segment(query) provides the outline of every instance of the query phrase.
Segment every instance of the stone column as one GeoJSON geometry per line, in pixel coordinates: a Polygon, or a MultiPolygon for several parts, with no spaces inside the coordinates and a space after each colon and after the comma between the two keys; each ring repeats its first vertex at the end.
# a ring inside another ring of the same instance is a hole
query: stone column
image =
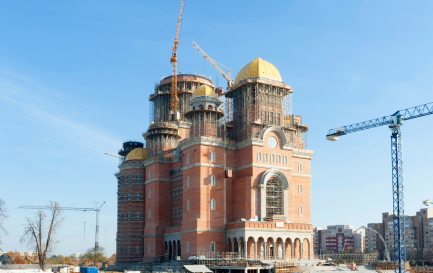
{"type": "Polygon", "coordinates": [[[244,248],[244,254],[243,252],[244,256],[245,259],[248,258],[248,254],[247,256],[248,250],[248,240],[247,242],[244,238],[244,245],[243,250],[244,248]]]}
{"type": "Polygon", "coordinates": [[[281,251],[282,259],[285,260],[286,260],[286,242],[282,241],[281,247],[281,251]]]}
{"type": "Polygon", "coordinates": [[[232,244],[231,249],[232,253],[235,253],[235,243],[233,239],[231,241],[232,244]]]}

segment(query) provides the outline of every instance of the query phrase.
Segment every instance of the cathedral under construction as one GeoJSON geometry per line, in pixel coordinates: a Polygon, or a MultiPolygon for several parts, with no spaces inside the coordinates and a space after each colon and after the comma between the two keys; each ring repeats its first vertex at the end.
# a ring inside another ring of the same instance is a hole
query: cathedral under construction
{"type": "Polygon", "coordinates": [[[310,188],[311,184],[310,167],[313,151],[306,149],[305,137],[308,127],[302,123],[302,117],[291,113],[292,88],[284,82],[277,68],[268,61],[256,58],[241,69],[230,88],[225,92],[215,87],[212,81],[206,77],[189,74],[177,75],[178,114],[174,115],[171,110],[172,98],[172,76],[162,79],[149,97],[152,106],[151,123],[143,135],[145,143],[126,141],[119,153],[122,159],[116,176],[118,180],[118,207],[116,263],[120,265],[139,263],[155,260],[187,260],[193,257],[211,257],[224,254],[254,260],[292,261],[313,259],[313,232],[310,213],[310,188]]]}

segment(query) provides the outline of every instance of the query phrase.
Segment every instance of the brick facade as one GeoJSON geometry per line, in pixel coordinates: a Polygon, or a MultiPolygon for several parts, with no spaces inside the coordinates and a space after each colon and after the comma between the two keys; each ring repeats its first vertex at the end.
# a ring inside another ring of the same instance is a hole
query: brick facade
{"type": "Polygon", "coordinates": [[[299,116],[284,115],[283,99],[292,94],[292,89],[282,82],[259,77],[248,77],[237,81],[234,87],[225,94],[226,98],[236,110],[221,110],[221,103],[210,80],[196,75],[179,75],[181,108],[178,119],[173,121],[168,111],[170,103],[169,87],[172,77],[164,78],[149,99],[153,102],[153,121],[145,135],[146,147],[142,149],[142,157],[130,156],[137,151],[123,152],[124,157],[116,175],[118,179],[118,201],[117,264],[132,263],[159,257],[167,259],[186,259],[191,256],[220,252],[234,252],[247,258],[266,259],[313,259],[313,236],[310,209],[310,163],[313,152],[305,149],[304,134],[308,128],[303,125],[299,116]]]}

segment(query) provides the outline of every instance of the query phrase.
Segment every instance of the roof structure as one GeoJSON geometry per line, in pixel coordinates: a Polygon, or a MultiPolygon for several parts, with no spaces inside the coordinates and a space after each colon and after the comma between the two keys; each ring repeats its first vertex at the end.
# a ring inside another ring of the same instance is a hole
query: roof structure
{"type": "Polygon", "coordinates": [[[144,148],[136,148],[134,149],[128,153],[127,158],[126,156],[126,161],[133,160],[146,160],[148,155],[148,150],[144,148]]]}
{"type": "Polygon", "coordinates": [[[281,82],[283,81],[279,71],[273,64],[265,60],[260,58],[256,58],[246,65],[240,71],[237,75],[234,83],[235,85],[244,80],[250,78],[263,78],[267,79],[281,82]]]}
{"type": "Polygon", "coordinates": [[[213,88],[207,85],[203,84],[199,86],[194,93],[194,96],[200,97],[198,96],[204,96],[215,97],[215,92],[213,88]]]}

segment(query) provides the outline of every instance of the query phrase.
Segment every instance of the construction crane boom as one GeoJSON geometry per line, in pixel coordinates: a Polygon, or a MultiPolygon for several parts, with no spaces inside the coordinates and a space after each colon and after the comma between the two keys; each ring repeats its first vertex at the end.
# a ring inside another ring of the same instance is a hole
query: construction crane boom
{"type": "Polygon", "coordinates": [[[339,137],[350,133],[386,125],[391,129],[391,148],[392,170],[393,211],[393,219],[394,245],[393,254],[395,271],[401,273],[406,271],[405,265],[406,257],[405,227],[404,210],[403,172],[402,164],[401,133],[400,128],[404,121],[421,117],[433,114],[433,102],[397,111],[391,115],[352,124],[330,130],[326,136],[328,140],[333,141],[338,140],[339,137]]]}
{"type": "Polygon", "coordinates": [[[224,65],[223,65],[216,61],[212,58],[201,48],[199,46],[197,43],[193,42],[193,47],[201,54],[204,59],[210,63],[215,70],[216,70],[226,79],[227,83],[227,90],[231,88],[233,85],[233,81],[231,80],[230,69],[230,68],[224,65]],[[223,66],[227,68],[227,73],[220,67],[223,66]]]}
{"type": "Polygon", "coordinates": [[[183,15],[184,5],[185,1],[181,0],[180,8],[178,16],[177,24],[174,42],[173,44],[172,53],[170,60],[170,62],[172,66],[172,78],[171,101],[171,110],[175,121],[177,118],[178,106],[179,102],[177,86],[177,49],[179,42],[179,37],[181,26],[183,15]]]}
{"type": "Polygon", "coordinates": [[[106,152],[104,152],[104,156],[105,155],[113,157],[120,159],[122,159],[122,157],[118,155],[113,154],[106,152]]]}
{"type": "MultiPolygon", "coordinates": [[[[101,205],[97,205],[94,207],[86,207],[82,208],[78,207],[59,207],[59,210],[84,211],[82,212],[90,211],[94,211],[96,214],[96,219],[95,240],[95,250],[99,250],[99,213],[102,207],[106,202],[105,201],[100,204],[101,205]]],[[[19,209],[36,209],[41,210],[50,209],[50,206],[20,206],[19,209]]]]}
{"type": "Polygon", "coordinates": [[[401,110],[398,111],[391,115],[373,119],[361,122],[348,125],[338,128],[329,130],[327,136],[328,140],[334,140],[332,138],[337,138],[340,136],[359,131],[387,125],[389,126],[395,124],[400,123],[404,120],[408,120],[420,117],[427,115],[433,114],[433,102],[401,110]]]}

